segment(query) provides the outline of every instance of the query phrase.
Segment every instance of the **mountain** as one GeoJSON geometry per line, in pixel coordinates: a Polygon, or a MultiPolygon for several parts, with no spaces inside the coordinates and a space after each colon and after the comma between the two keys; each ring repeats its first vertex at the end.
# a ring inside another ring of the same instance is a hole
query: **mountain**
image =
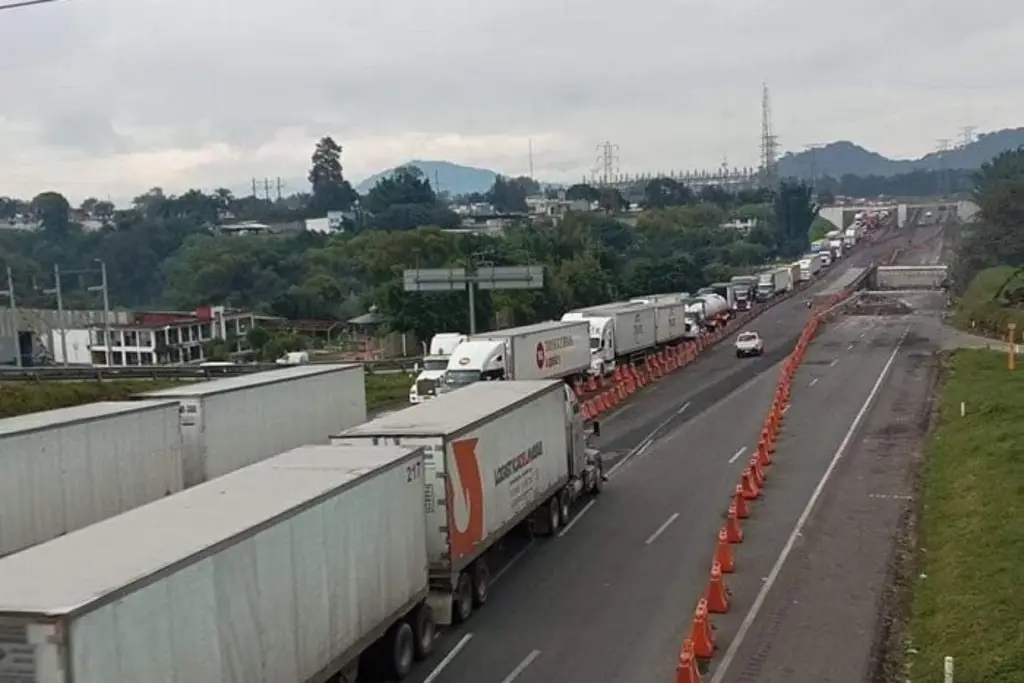
{"type": "Polygon", "coordinates": [[[839,178],[847,174],[862,176],[890,176],[920,170],[961,169],[974,170],[1001,152],[1017,148],[1024,144],[1024,128],[1002,130],[980,135],[972,142],[944,153],[934,152],[917,159],[891,159],[847,141],[834,142],[817,149],[785,154],[779,161],[779,172],[782,177],[809,178],[812,174],[839,178]]]}
{"type": "MultiPolygon", "coordinates": [[[[465,166],[446,161],[432,161],[414,160],[402,165],[416,167],[422,171],[436,191],[446,192],[453,196],[477,192],[482,193],[487,192],[492,186],[498,174],[493,170],[465,166]]],[[[394,168],[373,175],[358,184],[355,189],[361,194],[365,194],[380,180],[388,177],[394,172],[394,168]]]]}

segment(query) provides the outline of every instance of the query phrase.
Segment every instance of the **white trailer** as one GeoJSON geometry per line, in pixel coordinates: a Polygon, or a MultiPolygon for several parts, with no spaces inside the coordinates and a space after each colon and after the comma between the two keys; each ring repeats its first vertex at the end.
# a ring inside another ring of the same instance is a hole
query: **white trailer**
{"type": "MultiPolygon", "coordinates": [[[[178,423],[178,403],[169,399],[132,402],[102,402],[0,419],[0,556],[23,550],[182,490],[182,437],[178,423]]],[[[0,659],[0,681],[4,680],[0,659]]]]}
{"type": "Polygon", "coordinates": [[[773,283],[775,288],[774,293],[778,295],[791,291],[795,284],[790,278],[791,273],[789,266],[777,268],[773,270],[773,283]]]}
{"type": "Polygon", "coordinates": [[[694,320],[688,318],[685,304],[681,303],[683,298],[676,295],[673,300],[655,297],[633,299],[632,302],[645,304],[655,307],[655,343],[659,345],[670,344],[693,335],[691,328],[694,320]]]}
{"type": "Polygon", "coordinates": [[[509,358],[505,365],[511,369],[509,380],[531,380],[571,378],[586,373],[590,366],[589,325],[582,321],[546,321],[536,324],[496,331],[474,336],[473,340],[504,340],[509,358]]]}
{"type": "Polygon", "coordinates": [[[301,445],[327,443],[330,434],[366,420],[366,403],[363,368],[359,364],[326,365],[317,364],[292,367],[180,386],[141,394],[140,398],[175,399],[180,403],[180,421],[184,444],[184,486],[193,486],[301,445]]]}
{"type": "Polygon", "coordinates": [[[440,395],[437,399],[376,418],[331,438],[334,446],[391,445],[423,446],[426,453],[426,527],[432,591],[430,603],[435,620],[442,624],[466,621],[474,608],[486,602],[490,584],[487,551],[513,527],[527,520],[541,534],[552,535],[569,521],[572,502],[585,493],[598,493],[602,485],[600,455],[587,449],[578,407],[567,388],[559,381],[514,381],[506,382],[478,382],[457,391],[440,395]]]}
{"type": "Polygon", "coordinates": [[[656,312],[654,303],[621,301],[588,308],[573,312],[572,315],[580,315],[589,318],[608,318],[611,322],[610,332],[615,358],[624,358],[651,350],[656,347],[656,312]]]}
{"type": "Polygon", "coordinates": [[[434,634],[424,599],[428,591],[422,450],[405,448],[337,448],[314,446],[300,448],[0,560],[0,680],[39,683],[152,683],[168,681],[204,683],[301,683],[326,681],[339,672],[352,673],[365,653],[400,677],[409,670],[414,653],[425,656],[434,634]]]}

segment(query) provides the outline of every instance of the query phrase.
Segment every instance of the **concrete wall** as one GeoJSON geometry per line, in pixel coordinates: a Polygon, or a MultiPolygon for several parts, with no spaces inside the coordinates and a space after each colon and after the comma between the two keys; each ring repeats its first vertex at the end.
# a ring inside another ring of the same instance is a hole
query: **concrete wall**
{"type": "Polygon", "coordinates": [[[880,290],[925,289],[939,289],[947,278],[948,270],[947,266],[878,266],[875,277],[875,287],[880,290]]]}
{"type": "MultiPolygon", "coordinates": [[[[18,332],[32,333],[34,348],[52,350],[60,346],[60,329],[85,329],[91,324],[103,324],[103,310],[64,310],[62,319],[56,309],[35,309],[21,308],[14,310],[7,308],[0,310],[0,364],[11,364],[16,362],[18,332]]],[[[125,324],[129,322],[130,315],[129,311],[110,311],[110,324],[125,324]]]]}

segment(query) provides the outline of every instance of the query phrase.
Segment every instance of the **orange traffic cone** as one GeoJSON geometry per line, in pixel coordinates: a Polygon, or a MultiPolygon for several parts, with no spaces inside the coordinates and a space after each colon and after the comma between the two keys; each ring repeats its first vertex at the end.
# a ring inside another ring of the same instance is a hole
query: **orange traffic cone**
{"type": "Polygon", "coordinates": [[[695,611],[691,628],[690,639],[693,644],[694,656],[701,659],[711,659],[716,648],[714,634],[708,619],[708,607],[706,599],[701,598],[695,611]]]}
{"type": "Polygon", "coordinates": [[[714,562],[712,566],[710,579],[706,593],[706,597],[709,613],[718,614],[728,613],[729,607],[728,591],[723,578],[722,570],[718,562],[714,562]]]}
{"type": "Polygon", "coordinates": [[[756,455],[752,455],[748,462],[749,468],[753,475],[754,481],[758,488],[763,490],[766,480],[766,474],[760,466],[756,455]]]}
{"type": "Polygon", "coordinates": [[[727,542],[735,544],[743,543],[743,534],[736,511],[736,504],[730,504],[727,514],[727,518],[725,526],[727,542]]]}
{"type": "Polygon", "coordinates": [[[749,468],[744,470],[741,478],[742,494],[747,501],[758,499],[760,491],[755,482],[752,474],[749,468]]]}
{"type": "Polygon", "coordinates": [[[733,505],[735,506],[737,513],[737,517],[740,519],[747,519],[750,515],[749,507],[746,500],[743,495],[743,489],[742,485],[738,484],[733,497],[733,505]]]}
{"type": "Polygon", "coordinates": [[[763,435],[759,440],[756,452],[756,456],[759,463],[762,467],[770,465],[772,462],[771,457],[767,449],[766,442],[763,435]]]}
{"type": "Polygon", "coordinates": [[[676,671],[675,683],[702,683],[701,677],[694,653],[694,642],[688,638],[683,641],[683,644],[678,665],[676,671]]]}
{"type": "Polygon", "coordinates": [[[724,526],[719,530],[718,537],[718,542],[716,547],[715,562],[720,565],[722,573],[733,573],[735,570],[735,561],[734,554],[728,539],[728,532],[724,526]]]}

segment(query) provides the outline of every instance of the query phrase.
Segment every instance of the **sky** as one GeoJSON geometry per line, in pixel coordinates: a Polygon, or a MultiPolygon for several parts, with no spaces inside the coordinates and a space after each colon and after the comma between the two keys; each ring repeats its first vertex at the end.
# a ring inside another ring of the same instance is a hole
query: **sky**
{"type": "Polygon", "coordinates": [[[169,192],[227,187],[243,192],[253,178],[285,178],[285,193],[308,190],[304,180],[315,141],[328,133],[344,146],[344,172],[353,181],[413,159],[443,159],[517,175],[528,173],[531,139],[536,179],[572,183],[593,169],[601,142],[615,142],[621,172],[653,172],[758,164],[762,82],[770,87],[774,130],[784,151],[845,138],[893,158],[919,157],[969,125],[981,132],[1024,125],[1024,12],[1009,0],[977,0],[967,8],[945,1],[734,0],[722,4],[690,0],[431,0],[66,0],[0,14],[0,195],[30,197],[43,190],[59,190],[75,202],[92,195],[121,202],[157,185],[169,192]]]}

